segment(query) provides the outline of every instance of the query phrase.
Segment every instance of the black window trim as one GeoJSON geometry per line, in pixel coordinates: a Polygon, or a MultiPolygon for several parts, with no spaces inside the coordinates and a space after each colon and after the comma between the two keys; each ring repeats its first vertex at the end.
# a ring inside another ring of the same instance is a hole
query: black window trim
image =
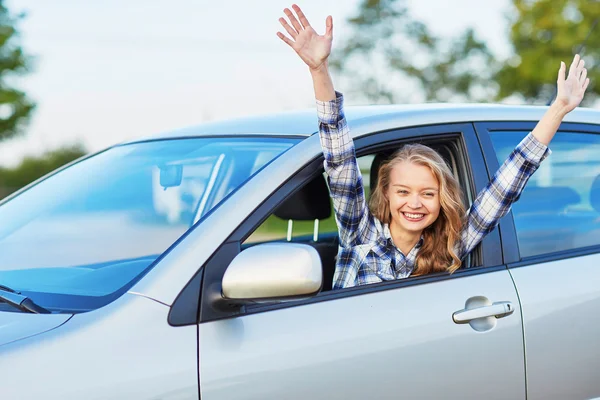
{"type": "MultiPolygon", "coordinates": [[[[218,249],[201,269],[203,275],[202,279],[191,280],[190,284],[201,281],[202,289],[193,292],[201,294],[200,304],[197,310],[197,321],[191,321],[189,317],[192,313],[187,313],[187,320],[181,319],[172,324],[177,326],[206,322],[267,311],[314,303],[426,283],[458,278],[483,273],[489,273],[505,269],[500,249],[500,237],[497,229],[488,234],[482,243],[483,262],[481,266],[459,270],[453,274],[443,273],[375,284],[335,291],[324,292],[312,297],[291,302],[274,303],[231,309],[222,306],[218,309],[213,308],[215,296],[220,296],[220,280],[229,262],[239,253],[241,244],[246,237],[268,217],[278,204],[300,187],[321,172],[323,157],[319,156],[307,164],[279,188],[244,221],[218,249]]],[[[355,139],[356,151],[358,157],[377,149],[408,142],[415,142],[415,138],[421,137],[426,141],[455,139],[463,147],[461,160],[465,163],[469,177],[472,193],[476,194],[488,184],[488,174],[485,165],[481,147],[472,123],[462,123],[414,127],[375,133],[355,139]]],[[[176,306],[176,301],[171,310],[176,306]]]]}
{"type": "MultiPolygon", "coordinates": [[[[508,268],[515,268],[542,263],[600,253],[600,245],[590,246],[525,257],[520,256],[514,218],[511,210],[500,222],[499,227],[500,231],[503,255],[508,268]]],[[[538,121],[512,121],[508,122],[483,122],[475,123],[475,128],[483,149],[486,164],[491,177],[498,169],[500,165],[493,146],[490,133],[497,131],[508,131],[531,132],[535,127],[538,121]]],[[[592,134],[600,134],[600,125],[584,123],[568,122],[562,122],[557,132],[592,134]]],[[[552,142],[548,148],[552,149],[552,142]]]]}

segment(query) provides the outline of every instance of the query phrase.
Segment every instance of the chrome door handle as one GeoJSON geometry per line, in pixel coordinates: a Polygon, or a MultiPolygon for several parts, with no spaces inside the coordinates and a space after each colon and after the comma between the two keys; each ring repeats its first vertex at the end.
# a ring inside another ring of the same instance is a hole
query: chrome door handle
{"type": "Polygon", "coordinates": [[[504,302],[496,302],[491,305],[457,311],[452,316],[455,323],[460,324],[464,324],[476,319],[490,317],[502,318],[511,314],[514,312],[514,308],[511,302],[506,301],[504,302]]]}

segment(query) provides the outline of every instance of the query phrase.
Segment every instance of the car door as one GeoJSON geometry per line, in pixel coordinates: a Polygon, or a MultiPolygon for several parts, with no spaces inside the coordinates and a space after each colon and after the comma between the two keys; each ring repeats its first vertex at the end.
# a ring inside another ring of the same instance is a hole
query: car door
{"type": "MultiPolygon", "coordinates": [[[[202,398],[206,400],[229,399],[363,399],[367,398],[454,399],[525,399],[523,339],[519,301],[510,274],[502,264],[498,231],[487,236],[480,249],[479,261],[471,268],[462,269],[451,275],[445,273],[334,291],[325,291],[312,298],[271,304],[248,305],[237,311],[211,308],[211,288],[217,286],[228,263],[240,251],[243,238],[248,237],[287,195],[317,172],[323,160],[316,160],[283,186],[280,192],[258,209],[250,222],[243,224],[205,266],[199,329],[199,384],[202,398]],[[456,323],[454,318],[463,318],[463,323],[456,323]]],[[[388,132],[356,140],[358,155],[368,154],[382,147],[398,146],[399,141],[447,140],[457,144],[457,154],[463,162],[466,185],[473,194],[487,184],[487,173],[472,125],[462,124],[388,132]]]]}
{"type": "MultiPolygon", "coordinates": [[[[521,300],[526,353],[527,399],[588,399],[600,397],[600,382],[597,377],[600,366],[600,270],[600,144],[600,125],[564,123],[550,145],[552,153],[531,178],[520,199],[513,207],[512,218],[505,219],[501,225],[505,254],[521,300]]],[[[480,134],[490,135],[491,141],[485,146],[493,170],[497,166],[496,159],[502,159],[511,146],[533,128],[533,123],[495,123],[477,125],[480,134]]]]}

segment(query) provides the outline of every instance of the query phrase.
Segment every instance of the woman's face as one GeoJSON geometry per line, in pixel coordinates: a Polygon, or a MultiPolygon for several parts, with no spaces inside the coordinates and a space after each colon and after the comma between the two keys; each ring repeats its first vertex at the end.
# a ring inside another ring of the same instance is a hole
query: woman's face
{"type": "Polygon", "coordinates": [[[413,234],[419,234],[437,219],[441,208],[440,203],[439,182],[428,167],[407,162],[401,162],[393,167],[390,173],[390,179],[386,194],[392,216],[392,223],[398,231],[413,234]]]}

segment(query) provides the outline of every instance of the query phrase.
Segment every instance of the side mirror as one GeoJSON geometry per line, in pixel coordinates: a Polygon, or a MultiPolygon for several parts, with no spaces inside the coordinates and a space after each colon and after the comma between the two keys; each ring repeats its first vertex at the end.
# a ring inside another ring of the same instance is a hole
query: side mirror
{"type": "Polygon", "coordinates": [[[269,300],[274,301],[313,296],[318,293],[322,286],[322,266],[319,254],[313,247],[304,244],[290,243],[266,243],[247,248],[235,257],[225,272],[222,282],[222,295],[229,300],[239,300],[234,303],[242,303],[250,301],[269,300]]]}

